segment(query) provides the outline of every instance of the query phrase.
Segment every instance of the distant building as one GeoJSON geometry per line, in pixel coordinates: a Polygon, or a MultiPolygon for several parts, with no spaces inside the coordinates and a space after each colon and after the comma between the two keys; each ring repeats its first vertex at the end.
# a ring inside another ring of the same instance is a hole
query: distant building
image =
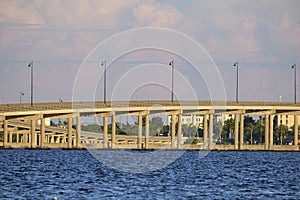
{"type": "MultiPolygon", "coordinates": [[[[294,125],[294,115],[276,115],[274,119],[276,120],[274,120],[275,122],[275,126],[284,125],[288,126],[289,128],[294,125]]],[[[299,119],[300,121],[300,117],[298,115],[298,120],[300,123],[299,119]]]]}
{"type": "MultiPolygon", "coordinates": [[[[195,126],[199,128],[203,128],[203,122],[204,116],[202,115],[190,114],[192,115],[183,115],[182,118],[182,124],[195,126]]],[[[228,115],[214,115],[214,121],[221,121],[222,123],[223,124],[226,119],[227,119],[228,115]]],[[[171,116],[168,116],[168,125],[172,124],[171,123],[171,116]]],[[[177,123],[177,120],[176,121],[177,123]]]]}

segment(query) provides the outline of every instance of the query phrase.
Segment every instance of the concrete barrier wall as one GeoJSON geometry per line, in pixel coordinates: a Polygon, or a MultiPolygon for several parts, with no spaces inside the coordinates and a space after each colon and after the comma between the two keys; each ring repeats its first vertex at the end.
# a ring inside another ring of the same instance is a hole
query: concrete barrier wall
{"type": "Polygon", "coordinates": [[[214,145],[213,148],[213,150],[235,150],[234,147],[234,145],[214,145]]]}
{"type": "Polygon", "coordinates": [[[299,148],[297,146],[291,145],[273,145],[270,150],[279,151],[297,151],[299,148]]]}
{"type": "Polygon", "coordinates": [[[243,150],[250,150],[254,151],[259,150],[265,150],[265,145],[244,145],[243,148],[243,150]]]}

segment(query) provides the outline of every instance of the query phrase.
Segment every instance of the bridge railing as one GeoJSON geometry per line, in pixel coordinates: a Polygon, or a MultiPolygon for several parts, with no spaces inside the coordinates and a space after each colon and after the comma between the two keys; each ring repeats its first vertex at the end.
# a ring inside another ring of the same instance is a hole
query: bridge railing
{"type": "Polygon", "coordinates": [[[74,109],[91,109],[96,108],[127,107],[142,107],[163,106],[277,106],[300,107],[300,102],[296,103],[288,102],[267,102],[245,101],[240,102],[230,101],[211,101],[207,100],[197,101],[187,101],[189,100],[181,101],[176,101],[172,102],[168,100],[141,100],[139,101],[109,101],[105,103],[97,101],[98,102],[63,102],[41,103],[36,103],[32,106],[29,104],[0,104],[0,112],[28,111],[33,110],[51,110],[74,109]]]}

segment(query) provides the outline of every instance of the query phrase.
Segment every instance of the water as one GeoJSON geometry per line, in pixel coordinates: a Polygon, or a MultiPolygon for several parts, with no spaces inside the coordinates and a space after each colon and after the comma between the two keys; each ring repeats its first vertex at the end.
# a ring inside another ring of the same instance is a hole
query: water
{"type": "Polygon", "coordinates": [[[13,150],[0,150],[0,199],[52,199],[56,197],[60,199],[183,199],[300,199],[300,152],[236,152],[232,151],[222,152],[212,152],[204,158],[199,158],[199,151],[190,151],[186,152],[172,164],[160,170],[144,173],[131,173],[119,171],[105,166],[96,160],[89,152],[84,150],[80,151],[48,150],[28,150],[17,149],[13,150]]]}

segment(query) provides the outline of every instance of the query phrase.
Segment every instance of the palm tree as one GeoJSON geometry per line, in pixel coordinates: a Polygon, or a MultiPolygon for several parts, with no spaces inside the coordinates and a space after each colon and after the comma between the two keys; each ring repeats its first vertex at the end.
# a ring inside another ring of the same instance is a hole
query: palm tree
{"type": "MultiPolygon", "coordinates": [[[[285,137],[285,136],[288,131],[288,126],[281,124],[276,127],[276,132],[277,136],[279,135],[280,144],[282,145],[283,143],[283,137],[285,137]]],[[[277,139],[278,141],[278,136],[277,139]]]]}
{"type": "Polygon", "coordinates": [[[227,119],[224,123],[223,128],[221,135],[222,135],[222,139],[225,139],[229,137],[231,140],[231,133],[233,132],[234,128],[235,125],[234,120],[233,118],[229,118],[231,119],[227,119]]]}
{"type": "Polygon", "coordinates": [[[263,133],[265,129],[264,121],[264,117],[263,119],[261,115],[258,120],[256,122],[255,127],[255,131],[259,137],[260,142],[262,145],[263,139],[263,133]]]}
{"type": "Polygon", "coordinates": [[[254,124],[250,123],[248,123],[245,129],[246,131],[250,133],[250,143],[252,146],[253,142],[253,133],[255,129],[255,128],[254,124]]]}

